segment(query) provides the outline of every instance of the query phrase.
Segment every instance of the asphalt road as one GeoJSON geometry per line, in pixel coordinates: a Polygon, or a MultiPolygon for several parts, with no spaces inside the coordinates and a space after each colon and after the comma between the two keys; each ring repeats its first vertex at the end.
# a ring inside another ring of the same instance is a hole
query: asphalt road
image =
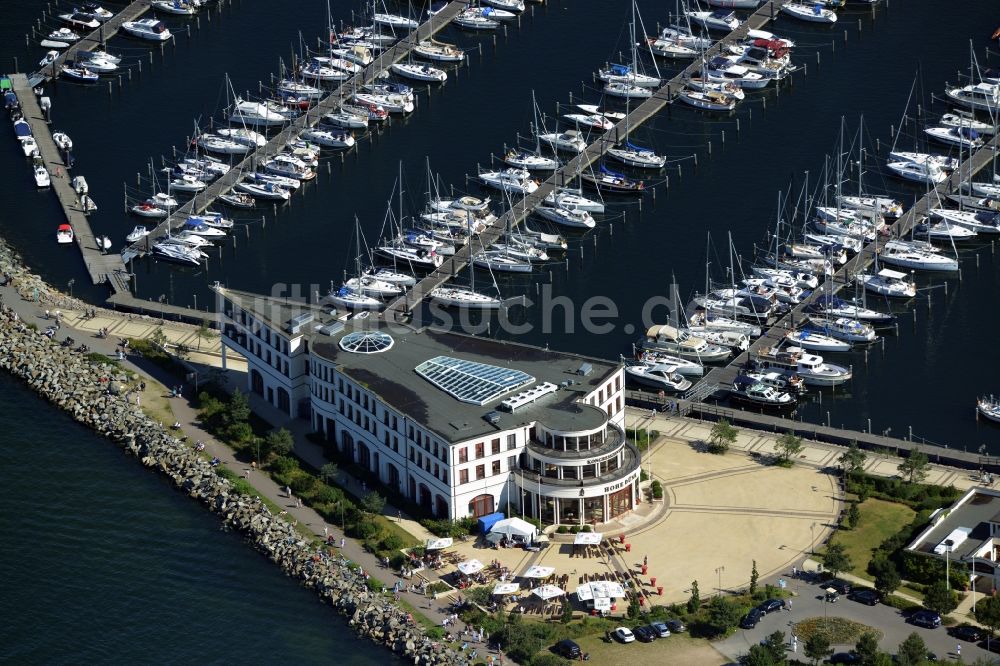
{"type": "MultiPolygon", "coordinates": [[[[947,633],[945,628],[926,629],[910,624],[899,610],[882,604],[870,606],[853,601],[843,596],[835,603],[823,603],[822,586],[804,580],[784,578],[797,596],[792,597],[792,611],[778,611],[765,616],[752,631],[740,629],[727,639],[714,643],[715,647],[726,656],[734,661],[767,636],[777,630],[784,632],[787,640],[791,634],[791,624],[812,617],[843,617],[878,629],[884,634],[879,646],[882,650],[894,654],[897,648],[912,632],[916,632],[923,638],[929,649],[940,658],[957,659],[956,648],[959,642],[947,633]]],[[[974,644],[963,642],[961,646],[961,659],[968,663],[981,657],[993,659],[995,663],[1000,663],[1000,657],[974,644]]],[[[837,652],[850,650],[854,645],[834,645],[837,652]]],[[[803,643],[800,639],[798,646],[798,657],[804,660],[803,643]]]]}

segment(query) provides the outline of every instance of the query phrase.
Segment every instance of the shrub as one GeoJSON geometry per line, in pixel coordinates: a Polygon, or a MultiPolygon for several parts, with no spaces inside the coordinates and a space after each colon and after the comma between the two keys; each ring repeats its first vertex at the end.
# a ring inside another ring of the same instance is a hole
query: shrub
{"type": "Polygon", "coordinates": [[[581,528],[581,532],[589,533],[593,531],[591,525],[585,525],[581,528]]]}
{"type": "Polygon", "coordinates": [[[347,530],[350,536],[363,540],[372,538],[379,532],[379,528],[374,522],[368,521],[358,521],[350,524],[347,530]]]}
{"type": "Polygon", "coordinates": [[[84,355],[88,361],[99,364],[111,365],[117,367],[121,367],[118,361],[98,352],[90,352],[84,355]]]}
{"type": "Polygon", "coordinates": [[[574,525],[570,527],[570,533],[575,534],[579,533],[580,529],[580,525],[574,525]]]}
{"type": "Polygon", "coordinates": [[[559,534],[566,534],[569,532],[569,528],[565,525],[559,525],[555,531],[559,534]]]}
{"type": "Polygon", "coordinates": [[[379,550],[384,552],[389,551],[397,551],[403,547],[403,540],[398,534],[390,533],[383,537],[379,543],[379,550]]]}
{"type": "Polygon", "coordinates": [[[445,635],[445,631],[442,627],[438,626],[434,626],[427,629],[425,633],[427,637],[433,640],[439,640],[443,639],[445,635]]]}
{"type": "Polygon", "coordinates": [[[274,459],[269,463],[268,467],[277,474],[284,476],[299,468],[298,462],[294,458],[282,456],[274,459]]]}
{"type": "Polygon", "coordinates": [[[382,582],[377,580],[373,578],[367,578],[366,581],[366,585],[370,591],[377,593],[381,592],[384,586],[382,582]]]}
{"type": "Polygon", "coordinates": [[[313,498],[314,501],[319,504],[334,504],[338,502],[343,498],[343,494],[340,490],[324,484],[321,484],[315,491],[313,498]]]}

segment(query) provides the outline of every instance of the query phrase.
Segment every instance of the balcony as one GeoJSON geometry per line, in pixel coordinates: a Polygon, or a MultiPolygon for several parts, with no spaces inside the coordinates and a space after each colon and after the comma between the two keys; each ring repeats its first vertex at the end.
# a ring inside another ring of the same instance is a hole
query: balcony
{"type": "Polygon", "coordinates": [[[561,479],[545,476],[530,470],[518,469],[515,475],[515,481],[521,486],[531,491],[536,484],[564,489],[573,488],[588,488],[610,484],[625,478],[638,470],[641,462],[640,453],[636,447],[628,442],[624,442],[623,462],[616,470],[600,476],[584,479],[561,479]]]}
{"type": "Polygon", "coordinates": [[[604,443],[597,448],[586,450],[562,450],[549,448],[533,439],[529,440],[526,446],[529,453],[543,459],[548,458],[567,463],[584,461],[588,459],[598,458],[616,451],[625,443],[625,433],[620,429],[609,422],[607,430],[608,435],[604,443]]]}

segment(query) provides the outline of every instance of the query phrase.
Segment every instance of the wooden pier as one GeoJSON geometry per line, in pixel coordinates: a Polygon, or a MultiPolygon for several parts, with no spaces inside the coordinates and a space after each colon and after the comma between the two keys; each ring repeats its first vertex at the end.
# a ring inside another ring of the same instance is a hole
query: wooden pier
{"type": "MultiPolygon", "coordinates": [[[[505,232],[508,226],[514,227],[522,222],[559,186],[564,186],[593,164],[603,158],[609,149],[615,147],[626,134],[651,118],[673,100],[679,90],[683,89],[688,79],[701,71],[700,59],[696,59],[659,88],[613,127],[602,134],[581,153],[570,160],[541,184],[536,191],[513,203],[511,210],[500,216],[488,229],[469,242],[476,241],[484,249],[496,242],[505,232]]],[[[436,288],[458,273],[468,262],[468,252],[458,252],[421,280],[410,290],[388,305],[385,312],[387,317],[394,317],[411,311],[436,288]]],[[[771,0],[751,15],[736,29],[714,43],[703,55],[707,61],[735,42],[744,39],[749,31],[761,28],[776,17],[782,5],[790,0],[771,0]]]]}
{"type": "MultiPolygon", "coordinates": [[[[98,246],[87,217],[84,213],[78,196],[71,184],[71,176],[61,153],[53,141],[47,120],[40,108],[32,87],[24,74],[10,75],[14,91],[20,103],[24,117],[30,126],[44,164],[50,175],[51,188],[55,193],[63,210],[67,222],[73,227],[75,241],[80,250],[88,272],[94,284],[109,282],[114,289],[116,285],[128,285],[127,273],[120,254],[105,254],[98,246]]],[[[52,242],[55,242],[55,226],[52,230],[52,242]]]]}
{"type": "MultiPolygon", "coordinates": [[[[37,86],[45,81],[56,77],[67,60],[74,60],[77,52],[99,46],[119,32],[123,23],[136,20],[151,7],[148,0],[137,0],[124,8],[94,31],[72,44],[55,60],[44,68],[30,75],[28,80],[31,87],[37,86]]],[[[67,9],[72,5],[65,5],[67,9]]]]}
{"type": "Polygon", "coordinates": [[[151,243],[167,233],[168,228],[174,229],[184,224],[189,215],[201,213],[210,206],[218,196],[229,191],[240,181],[246,168],[264,161],[280,153],[288,142],[297,138],[302,131],[317,124],[324,114],[334,111],[361,86],[374,82],[378,76],[393,64],[407,57],[420,41],[429,39],[444,27],[466,7],[466,2],[457,0],[450,3],[439,13],[388,49],[382,52],[374,61],[353,77],[341,83],[307,112],[290,123],[270,139],[267,144],[248,154],[226,174],[217,179],[196,196],[176,209],[172,214],[153,229],[148,236],[126,248],[122,253],[126,262],[149,251],[151,243]]]}
{"type": "Polygon", "coordinates": [[[824,281],[823,285],[764,331],[761,337],[752,343],[747,351],[737,356],[727,365],[712,369],[693,390],[704,400],[718,391],[731,386],[741,367],[748,359],[756,357],[759,351],[782,341],[785,334],[807,319],[806,307],[822,296],[837,293],[852,282],[857,275],[866,271],[873,262],[875,254],[891,239],[905,237],[938,202],[946,200],[947,195],[959,189],[962,182],[971,179],[977,173],[992,162],[994,154],[1000,149],[1000,133],[964,161],[951,175],[922,197],[889,227],[891,231],[890,236],[879,236],[824,281]]]}

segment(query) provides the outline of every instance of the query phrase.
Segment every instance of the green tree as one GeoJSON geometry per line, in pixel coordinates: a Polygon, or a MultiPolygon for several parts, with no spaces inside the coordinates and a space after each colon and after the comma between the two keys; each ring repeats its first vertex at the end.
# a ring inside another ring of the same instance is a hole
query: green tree
{"type": "Polygon", "coordinates": [[[857,642],[854,650],[860,659],[861,666],[873,666],[879,652],[878,641],[878,635],[873,632],[864,632],[857,642]]]}
{"type": "Polygon", "coordinates": [[[741,606],[728,598],[721,596],[714,596],[708,606],[708,613],[707,622],[715,634],[723,634],[733,627],[736,627],[743,615],[743,610],[741,606]]]}
{"type": "Polygon", "coordinates": [[[786,640],[784,632],[777,630],[770,634],[761,642],[760,646],[766,650],[774,664],[784,664],[786,660],[786,640]]]}
{"type": "Polygon", "coordinates": [[[898,664],[901,666],[918,666],[928,658],[928,651],[925,643],[918,633],[912,632],[899,646],[897,652],[898,664]]]}
{"type": "Polygon", "coordinates": [[[759,575],[756,564],[756,560],[752,560],[752,569],[750,579],[749,592],[752,596],[757,590],[758,586],[759,575]]]}
{"type": "Polygon", "coordinates": [[[542,641],[537,635],[522,624],[520,614],[512,613],[498,633],[499,642],[503,645],[509,657],[519,663],[526,664],[542,649],[542,641]]]}
{"type": "Polygon", "coordinates": [[[203,340],[209,340],[212,336],[210,332],[209,324],[208,320],[202,320],[201,324],[195,332],[197,344],[197,349],[200,350],[200,342],[203,340]]]}
{"type": "Polygon", "coordinates": [[[162,349],[167,344],[167,338],[162,328],[163,327],[158,327],[150,334],[149,339],[154,345],[162,349]]]}
{"type": "Polygon", "coordinates": [[[805,655],[812,660],[815,665],[833,653],[829,639],[824,632],[814,632],[805,643],[804,648],[805,655]]]}
{"type": "Polygon", "coordinates": [[[740,664],[743,666],[776,666],[776,664],[784,663],[784,661],[779,662],[775,661],[771,653],[762,645],[752,645],[747,654],[740,658],[740,664]]]}
{"type": "Polygon", "coordinates": [[[914,448],[906,459],[897,466],[898,471],[911,483],[921,483],[926,477],[928,473],[929,457],[918,448],[914,448]]]}
{"type": "Polygon", "coordinates": [[[873,485],[866,481],[858,484],[856,488],[859,503],[864,503],[870,497],[873,490],[873,485]]]}
{"type": "Polygon", "coordinates": [[[776,449],[778,452],[778,458],[780,462],[785,463],[790,462],[792,458],[798,455],[803,451],[804,447],[802,443],[802,439],[789,430],[780,436],[776,443],[776,449]]]}
{"type": "Polygon", "coordinates": [[[855,529],[860,521],[861,514],[857,502],[851,502],[846,517],[846,523],[850,529],[855,529]]]}
{"type": "Polygon", "coordinates": [[[694,580],[691,585],[691,591],[689,599],[687,602],[687,611],[692,614],[698,611],[701,605],[699,590],[698,581],[694,580]]]}
{"type": "Polygon", "coordinates": [[[231,395],[227,403],[226,409],[223,416],[224,421],[227,425],[237,423],[248,422],[251,412],[247,396],[237,388],[231,395]]]}
{"type": "Polygon", "coordinates": [[[330,462],[323,465],[320,471],[320,476],[323,481],[328,484],[335,482],[339,474],[338,464],[330,462]]]}
{"type": "Polygon", "coordinates": [[[850,446],[838,459],[838,463],[845,475],[854,476],[860,474],[864,467],[866,461],[867,455],[857,446],[857,442],[852,442],[850,446]]]}
{"type": "Polygon", "coordinates": [[[710,433],[708,450],[713,453],[720,454],[726,453],[737,438],[738,430],[734,427],[725,419],[720,419],[712,428],[710,433]]]}
{"type": "Polygon", "coordinates": [[[384,498],[376,491],[371,491],[365,495],[361,502],[361,507],[366,513],[373,514],[380,514],[384,507],[386,502],[384,498]]]}
{"type": "Polygon", "coordinates": [[[571,603],[567,600],[565,600],[562,605],[562,609],[561,620],[562,624],[568,624],[572,621],[573,617],[573,608],[571,603]]]}
{"type": "Polygon", "coordinates": [[[839,573],[851,570],[853,564],[850,557],[847,553],[845,548],[840,542],[830,542],[824,555],[824,568],[836,577],[839,573]]]}
{"type": "Polygon", "coordinates": [[[287,456],[291,453],[294,447],[294,439],[291,433],[285,427],[268,432],[265,441],[265,445],[268,455],[287,456]]]}
{"type": "Polygon", "coordinates": [[[1000,596],[987,596],[977,603],[974,610],[976,619],[982,624],[987,627],[994,633],[1000,626],[1000,596]]]}
{"type": "Polygon", "coordinates": [[[876,556],[869,565],[869,569],[874,576],[874,580],[875,588],[884,598],[893,593],[898,589],[901,584],[901,578],[894,563],[884,556],[876,556]]]}
{"type": "Polygon", "coordinates": [[[190,350],[188,346],[182,343],[178,343],[175,347],[175,355],[182,360],[187,358],[190,352],[190,350]]]}
{"type": "Polygon", "coordinates": [[[958,597],[957,592],[948,588],[945,582],[940,580],[934,582],[926,587],[924,597],[924,606],[928,609],[943,615],[950,613],[958,607],[958,597]]]}

